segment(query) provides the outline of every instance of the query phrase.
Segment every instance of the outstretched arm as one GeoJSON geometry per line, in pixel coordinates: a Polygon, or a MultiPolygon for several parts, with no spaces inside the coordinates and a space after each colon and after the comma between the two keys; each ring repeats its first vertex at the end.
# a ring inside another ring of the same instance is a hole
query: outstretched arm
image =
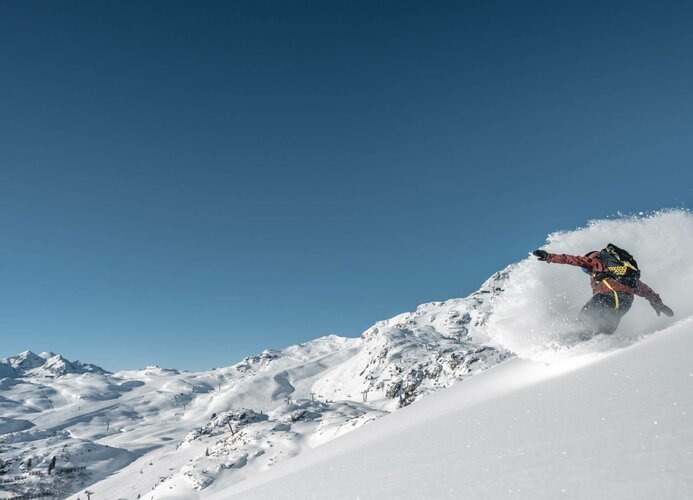
{"type": "Polygon", "coordinates": [[[673,316],[673,311],[668,306],[664,305],[659,295],[646,284],[639,280],[634,290],[635,294],[644,298],[647,299],[650,304],[655,310],[658,316],[662,313],[668,316],[673,316]]]}
{"type": "Polygon", "coordinates": [[[538,250],[532,253],[541,260],[550,263],[566,264],[581,267],[589,270],[593,272],[605,272],[606,268],[599,258],[589,256],[585,257],[563,254],[554,254],[548,253],[542,250],[538,250]]]}

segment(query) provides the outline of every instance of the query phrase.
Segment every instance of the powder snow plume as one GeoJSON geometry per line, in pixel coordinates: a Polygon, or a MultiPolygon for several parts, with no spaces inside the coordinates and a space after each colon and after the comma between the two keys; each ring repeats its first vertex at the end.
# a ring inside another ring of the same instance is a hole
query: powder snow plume
{"type": "MultiPolygon", "coordinates": [[[[693,302],[689,297],[693,286],[693,214],[686,210],[678,209],[657,212],[647,215],[592,221],[584,228],[551,234],[542,248],[552,253],[583,255],[592,250],[598,250],[611,243],[630,251],[637,260],[642,273],[641,280],[652,287],[675,312],[674,318],[658,317],[645,298],[636,297],[632,309],[624,318],[615,334],[610,337],[600,336],[578,348],[598,351],[621,345],[627,345],[642,336],[666,328],[675,322],[693,315],[693,302]]],[[[589,277],[577,267],[539,262],[532,256],[510,267],[504,292],[497,300],[486,331],[493,342],[523,358],[546,360],[565,345],[565,341],[576,329],[575,319],[583,305],[591,296],[589,277]]]]}

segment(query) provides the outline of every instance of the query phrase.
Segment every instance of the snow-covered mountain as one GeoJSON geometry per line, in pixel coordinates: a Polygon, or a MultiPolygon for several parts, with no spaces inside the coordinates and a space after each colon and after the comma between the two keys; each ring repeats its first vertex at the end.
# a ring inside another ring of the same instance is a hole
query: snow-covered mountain
{"type": "Polygon", "coordinates": [[[27,351],[2,362],[10,374],[0,381],[2,418],[0,422],[0,447],[7,494],[49,492],[59,496],[91,489],[97,498],[158,497],[171,488],[182,489],[187,497],[195,496],[221,477],[225,483],[236,482],[381,417],[420,398],[500,363],[511,354],[473,339],[485,328],[495,300],[502,292],[507,271],[496,274],[470,297],[422,305],[414,312],[376,323],[359,338],[345,338],[332,335],[280,350],[268,350],[228,367],[193,374],[155,367],[111,374],[92,365],[72,363],[53,353],[37,355],[27,351]],[[58,475],[47,475],[47,468],[55,455],[58,475]]]}
{"type": "MultiPolygon", "coordinates": [[[[357,338],[329,336],[279,350],[268,350],[228,367],[193,373],[155,367],[110,374],[94,366],[65,360],[49,352],[39,355],[26,352],[0,363],[0,498],[44,494],[94,498],[195,498],[218,494],[221,499],[247,490],[248,498],[275,498],[272,468],[299,481],[316,481],[306,475],[322,452],[338,455],[388,437],[388,429],[419,432],[429,422],[436,427],[441,416],[454,413],[464,420],[471,405],[488,399],[519,398],[517,391],[543,379],[546,369],[556,374],[574,366],[577,360],[601,360],[603,353],[626,347],[675,320],[693,315],[693,306],[685,297],[693,282],[693,267],[687,265],[693,241],[693,217],[686,211],[670,211],[642,217],[593,222],[587,228],[550,235],[548,250],[580,254],[611,241],[636,253],[646,280],[678,314],[674,319],[658,318],[644,301],[637,302],[615,336],[567,349],[561,343],[562,336],[570,332],[571,319],[590,293],[583,274],[565,266],[550,266],[528,258],[496,274],[469,297],[422,305],[416,310],[376,324],[357,338]],[[469,378],[452,392],[439,390],[469,378]],[[351,434],[355,430],[384,417],[381,422],[351,434]],[[667,248],[666,259],[662,258],[661,247],[667,248]],[[54,456],[55,469],[47,473],[54,456]]],[[[433,473],[433,452],[451,464],[458,464],[460,450],[440,444],[421,462],[402,462],[401,474],[390,475],[405,485],[409,469],[418,467],[433,473]]],[[[372,494],[360,488],[361,498],[402,498],[401,489],[382,490],[392,483],[386,481],[372,494]]],[[[372,478],[378,467],[363,471],[350,464],[352,477],[372,478]]],[[[490,464],[481,446],[465,459],[490,464]]],[[[472,425],[483,442],[485,433],[500,432],[499,427],[472,425]]],[[[353,488],[317,498],[353,498],[353,488]]],[[[507,412],[496,418],[512,430],[514,416],[507,412]]],[[[297,490],[287,489],[285,498],[304,498],[297,490]]],[[[677,395],[678,404],[689,404],[690,394],[677,395]]],[[[433,478],[414,470],[410,475],[430,482],[433,478]]],[[[400,461],[389,458],[392,469],[400,468],[400,461]]],[[[440,489],[430,498],[447,498],[440,489]]],[[[568,408],[555,418],[570,418],[568,408]]],[[[419,487],[415,496],[427,497],[419,487]]],[[[392,441],[405,437],[391,434],[392,441]]],[[[446,436],[453,443],[456,433],[446,436]]],[[[330,479],[337,486],[340,477],[330,479]]]]}
{"type": "Polygon", "coordinates": [[[106,374],[107,372],[101,368],[95,365],[78,361],[71,362],[61,356],[51,352],[43,352],[38,355],[30,351],[25,351],[17,355],[4,359],[0,359],[0,377],[16,378],[25,377],[57,377],[69,374],[76,374],[93,373],[106,374]]]}

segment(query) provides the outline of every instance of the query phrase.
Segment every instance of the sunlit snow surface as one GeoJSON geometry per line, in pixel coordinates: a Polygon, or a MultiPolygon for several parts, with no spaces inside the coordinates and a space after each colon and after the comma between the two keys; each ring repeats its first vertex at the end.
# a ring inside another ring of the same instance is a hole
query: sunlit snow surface
{"type": "Polygon", "coordinates": [[[630,346],[564,366],[537,363],[517,358],[434,395],[351,434],[331,442],[238,485],[221,490],[211,497],[216,500],[347,499],[371,500],[489,498],[546,500],[561,499],[693,499],[693,384],[693,321],[686,320],[630,346]]]}

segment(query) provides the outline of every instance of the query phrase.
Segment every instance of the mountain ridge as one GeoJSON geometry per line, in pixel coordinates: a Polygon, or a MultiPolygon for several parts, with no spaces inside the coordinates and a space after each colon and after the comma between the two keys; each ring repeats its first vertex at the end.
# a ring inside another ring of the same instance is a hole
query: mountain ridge
{"type": "Polygon", "coordinates": [[[57,377],[69,374],[81,374],[90,373],[105,374],[109,372],[94,364],[81,362],[80,360],[70,361],[65,358],[61,355],[50,352],[44,352],[37,354],[28,350],[15,355],[0,360],[0,376],[5,377],[23,378],[26,377],[57,377]]]}

